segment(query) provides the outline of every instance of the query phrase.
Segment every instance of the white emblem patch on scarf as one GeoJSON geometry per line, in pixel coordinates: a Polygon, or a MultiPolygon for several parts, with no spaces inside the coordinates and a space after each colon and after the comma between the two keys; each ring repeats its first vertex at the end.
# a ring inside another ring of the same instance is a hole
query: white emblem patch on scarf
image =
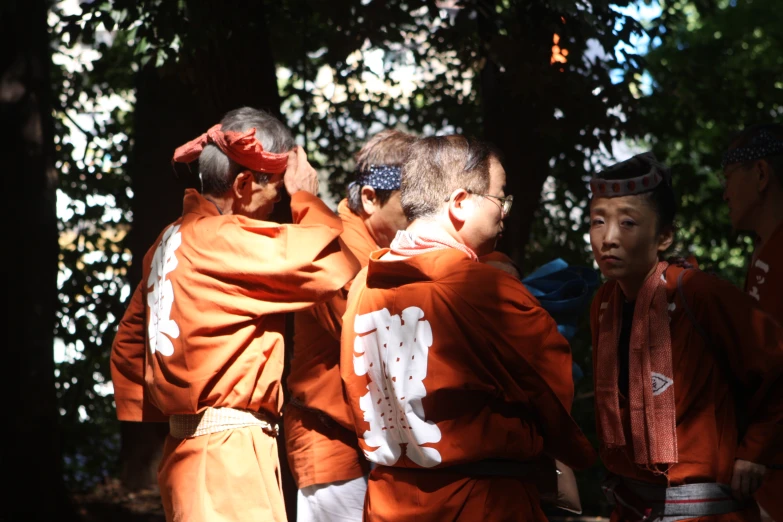
{"type": "Polygon", "coordinates": [[[652,382],[653,396],[657,396],[661,394],[673,384],[673,380],[670,378],[662,374],[655,372],[651,373],[652,378],[652,382]]]}

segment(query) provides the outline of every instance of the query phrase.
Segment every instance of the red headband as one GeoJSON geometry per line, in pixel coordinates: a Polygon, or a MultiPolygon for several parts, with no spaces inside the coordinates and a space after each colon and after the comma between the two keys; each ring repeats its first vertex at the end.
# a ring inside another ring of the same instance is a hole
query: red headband
{"type": "Polygon", "coordinates": [[[603,178],[597,177],[592,178],[590,182],[590,188],[593,195],[600,197],[617,197],[640,194],[652,191],[663,181],[663,177],[657,172],[652,172],[633,178],[622,180],[607,180],[603,178]]]}
{"type": "Polygon", "coordinates": [[[177,148],[174,153],[173,162],[189,163],[198,159],[205,146],[210,143],[215,145],[233,161],[254,171],[265,173],[278,174],[286,172],[288,157],[287,153],[278,154],[264,151],[262,144],[255,137],[256,129],[252,128],[244,132],[222,131],[222,126],[218,124],[212,127],[205,133],[193,140],[177,148]]]}

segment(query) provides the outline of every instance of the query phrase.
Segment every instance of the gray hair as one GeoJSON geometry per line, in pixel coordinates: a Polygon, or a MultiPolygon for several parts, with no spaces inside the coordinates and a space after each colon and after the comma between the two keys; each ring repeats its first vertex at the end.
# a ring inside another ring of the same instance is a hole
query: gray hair
{"type": "Polygon", "coordinates": [[[487,143],[460,135],[448,135],[428,137],[420,139],[411,147],[409,157],[402,169],[401,194],[401,205],[404,213],[409,222],[420,218],[433,216],[438,212],[454,190],[461,188],[473,193],[480,194],[486,192],[489,186],[490,178],[489,167],[491,158],[501,159],[493,146],[487,143]]]}
{"type": "MultiPolygon", "coordinates": [[[[242,132],[252,128],[256,129],[256,137],[266,151],[274,153],[283,153],[292,149],[295,145],[294,139],[289,129],[276,118],[267,112],[249,107],[243,107],[226,113],[220,123],[224,131],[242,132]]],[[[235,162],[229,158],[215,145],[207,144],[199,157],[199,170],[202,186],[202,194],[222,195],[230,189],[234,180],[239,173],[248,168],[235,162]]],[[[262,183],[269,180],[268,175],[262,173],[254,172],[257,182],[262,183]]]]}

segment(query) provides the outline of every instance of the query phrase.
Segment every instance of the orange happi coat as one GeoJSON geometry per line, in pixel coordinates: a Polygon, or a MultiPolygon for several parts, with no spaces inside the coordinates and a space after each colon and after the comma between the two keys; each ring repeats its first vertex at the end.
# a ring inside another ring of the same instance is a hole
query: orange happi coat
{"type": "MultiPolygon", "coordinates": [[[[190,188],[184,195],[183,216],[163,231],[143,260],[143,277],[122,320],[112,348],[111,365],[118,419],[125,421],[162,421],[174,414],[195,414],[209,407],[228,407],[261,412],[276,420],[282,404],[281,381],[283,365],[284,312],[299,311],[334,295],[359,269],[353,256],[342,248],[337,238],[342,231],[341,221],[318,198],[300,191],[290,199],[295,225],[283,225],[250,219],[240,215],[220,215],[215,205],[190,188]]],[[[279,481],[276,441],[254,426],[180,440],[168,436],[158,475],[167,519],[194,521],[265,519],[285,520],[279,481]]]]}
{"type": "MultiPolygon", "coordinates": [[[[770,314],[783,325],[783,224],[780,224],[766,244],[756,252],[750,264],[745,283],[745,291],[758,301],[760,308],[770,314]]],[[[765,477],[762,487],[756,494],[756,498],[760,504],[776,522],[783,522],[783,469],[770,469],[765,477]]]]}
{"type": "Polygon", "coordinates": [[[781,223],[763,247],[754,254],[749,267],[745,283],[745,291],[757,301],[760,307],[779,321],[783,322],[783,223],[781,223]]]}
{"type": "Polygon", "coordinates": [[[570,348],[551,317],[512,275],[493,267],[473,261],[456,249],[446,249],[398,260],[380,260],[387,250],[372,253],[369,264],[354,280],[348,300],[341,345],[341,373],[359,443],[368,459],[380,465],[371,472],[365,506],[367,521],[544,520],[535,486],[527,480],[508,476],[483,478],[448,471],[449,466],[491,459],[529,461],[545,452],[579,469],[592,463],[593,450],[569,414],[573,395],[570,348]]]}
{"type": "MultiPolygon", "coordinates": [[[[702,482],[730,483],[735,458],[767,464],[780,464],[783,430],[783,330],[772,318],[755,307],[751,299],[726,282],[698,270],[688,270],[681,281],[684,295],[700,326],[712,340],[711,347],[688,316],[677,288],[677,279],[683,268],[670,265],[664,273],[670,319],[678,462],[667,468],[661,467],[654,473],[635,464],[627,399],[621,392],[620,405],[627,446],[609,449],[599,440],[601,457],[608,471],[620,476],[651,483],[678,485],[702,482]],[[743,438],[738,435],[738,422],[746,426],[743,438]],[[740,388],[744,391],[738,394],[732,390],[740,388]]],[[[599,289],[594,299],[591,312],[594,351],[599,348],[598,325],[617,283],[611,280],[599,289]]],[[[751,505],[746,510],[716,517],[706,517],[712,520],[752,520],[758,517],[757,506],[751,505]]],[[[596,409],[608,406],[597,403],[596,409]]]]}
{"type": "MultiPolygon", "coordinates": [[[[369,464],[359,449],[348,407],[344,400],[339,370],[341,322],[348,288],[331,299],[308,310],[295,314],[294,351],[286,384],[290,394],[290,401],[284,414],[286,447],[290,469],[299,488],[357,478],[369,473],[369,464]]],[[[347,201],[343,200],[338,206],[338,212],[344,228],[341,238],[362,266],[366,266],[371,252],[379,248],[364,224],[363,220],[349,209],[347,201]]]]}

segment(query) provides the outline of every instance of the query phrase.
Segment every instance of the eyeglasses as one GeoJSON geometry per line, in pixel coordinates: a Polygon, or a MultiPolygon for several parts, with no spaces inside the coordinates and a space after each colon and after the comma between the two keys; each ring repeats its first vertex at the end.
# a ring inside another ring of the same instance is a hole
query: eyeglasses
{"type": "MultiPolygon", "coordinates": [[[[512,208],[513,200],[513,195],[510,195],[503,197],[496,196],[488,194],[482,194],[473,192],[469,190],[465,189],[469,194],[496,199],[500,202],[499,208],[501,209],[502,215],[507,216],[512,208]]],[[[451,197],[450,195],[445,201],[446,202],[450,201],[451,197]]]]}
{"type": "Polygon", "coordinates": [[[513,195],[509,195],[504,197],[500,197],[488,194],[479,194],[468,191],[471,194],[477,195],[479,196],[492,198],[498,200],[500,203],[500,208],[504,216],[508,215],[511,209],[513,202],[513,195]]]}

